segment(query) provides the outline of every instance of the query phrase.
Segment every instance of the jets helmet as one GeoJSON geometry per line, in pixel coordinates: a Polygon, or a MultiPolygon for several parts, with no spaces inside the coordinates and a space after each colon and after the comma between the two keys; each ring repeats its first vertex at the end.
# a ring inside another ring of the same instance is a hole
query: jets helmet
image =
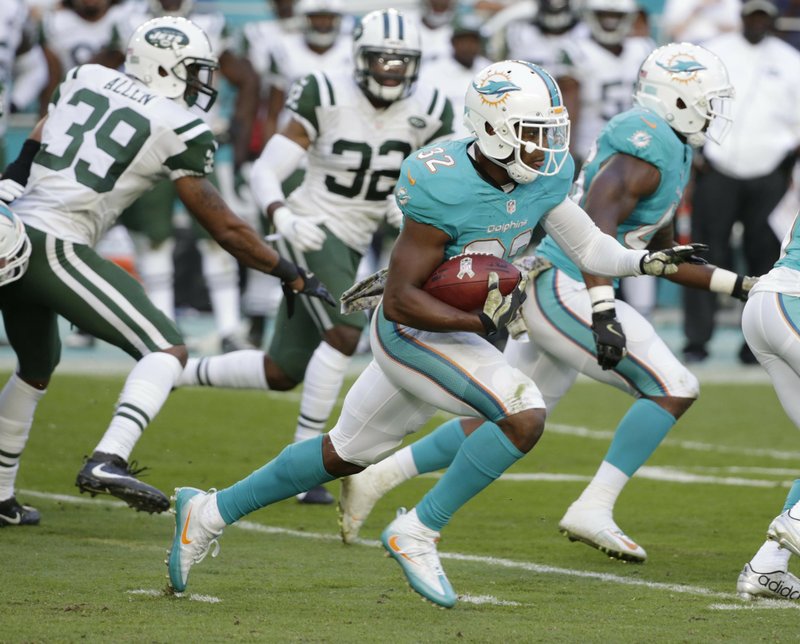
{"type": "Polygon", "coordinates": [[[305,41],[313,47],[327,48],[332,46],[340,34],[342,15],[342,5],[340,0],[300,0],[294,10],[295,15],[302,17],[302,29],[305,41]],[[315,22],[315,16],[329,16],[330,20],[324,28],[315,22]]]}
{"type": "Polygon", "coordinates": [[[653,51],[641,65],[634,94],[635,101],[641,106],[654,112],[666,120],[675,131],[684,136],[689,144],[695,147],[701,146],[709,139],[718,143],[724,138],[731,126],[730,110],[734,92],[725,66],[718,56],[702,46],[689,43],[671,43],[653,51]]]}
{"type": "Polygon", "coordinates": [[[213,87],[213,72],[219,65],[208,38],[203,30],[189,20],[181,17],[165,16],[149,20],[138,27],[129,40],[125,64],[125,72],[143,83],[155,92],[171,99],[184,101],[187,106],[196,105],[207,112],[213,104],[218,92],[213,87]]]}
{"type": "Polygon", "coordinates": [[[19,279],[26,271],[31,253],[31,244],[22,221],[14,214],[8,206],[0,201],[0,285],[7,284],[19,279]]]}
{"type": "Polygon", "coordinates": [[[540,67],[529,62],[508,60],[491,64],[477,74],[466,93],[464,123],[476,136],[480,151],[496,164],[506,169],[510,178],[518,183],[530,183],[540,175],[547,176],[558,174],[568,157],[570,127],[568,112],[564,106],[560,89],[550,74],[540,67]],[[538,150],[544,151],[544,159],[539,167],[528,166],[521,157],[523,149],[528,155],[538,150]]]}
{"type": "Polygon", "coordinates": [[[582,18],[589,28],[594,39],[604,45],[618,45],[627,37],[633,26],[638,10],[636,0],[585,0],[582,10],[582,18]]]}
{"type": "Polygon", "coordinates": [[[353,36],[353,56],[355,63],[355,76],[358,84],[367,96],[384,103],[392,102],[409,96],[418,77],[421,52],[420,37],[417,25],[395,9],[385,9],[371,12],[365,15],[355,30],[353,36]]]}
{"type": "Polygon", "coordinates": [[[540,0],[533,21],[544,33],[560,34],[567,31],[577,24],[578,20],[577,11],[570,0],[540,0]]]}

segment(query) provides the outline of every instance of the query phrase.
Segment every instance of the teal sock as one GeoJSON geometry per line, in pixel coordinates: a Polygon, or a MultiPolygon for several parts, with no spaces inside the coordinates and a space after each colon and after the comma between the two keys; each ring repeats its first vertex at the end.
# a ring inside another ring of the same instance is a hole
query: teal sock
{"type": "Polygon", "coordinates": [[[441,530],[458,509],[502,474],[502,473],[525,454],[515,447],[495,423],[485,422],[464,441],[446,472],[433,488],[427,493],[416,507],[418,517],[423,524],[434,530],[441,530]]]}
{"type": "Polygon", "coordinates": [[[454,418],[441,425],[428,435],[411,445],[411,454],[419,474],[431,472],[446,468],[450,465],[466,437],[459,418],[454,418]]]}
{"type": "Polygon", "coordinates": [[[796,479],[793,483],[792,487],[790,489],[785,503],[783,509],[784,512],[787,511],[800,501],[800,479],[796,479]]]}
{"type": "Polygon", "coordinates": [[[618,426],[608,451],[604,459],[631,477],[649,458],[675,423],[676,419],[656,403],[648,399],[639,399],[632,406],[620,422],[618,426]]]}
{"type": "Polygon", "coordinates": [[[217,493],[217,504],[222,517],[228,525],[256,510],[299,493],[336,478],[325,470],[322,459],[322,445],[323,435],[289,445],[274,459],[242,480],[217,493]]]}

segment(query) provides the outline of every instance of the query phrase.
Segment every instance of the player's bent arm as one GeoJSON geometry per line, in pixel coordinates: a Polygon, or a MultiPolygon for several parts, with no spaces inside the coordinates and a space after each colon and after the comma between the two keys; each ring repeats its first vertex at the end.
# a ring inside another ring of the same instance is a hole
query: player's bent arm
{"type": "Polygon", "coordinates": [[[641,275],[641,259],[647,255],[646,251],[627,249],[620,244],[612,237],[602,232],[580,206],[567,198],[551,210],[542,221],[545,230],[578,266],[584,272],[607,277],[641,275]]]}
{"type": "Polygon", "coordinates": [[[422,290],[422,286],[430,275],[443,260],[445,245],[450,239],[445,232],[435,227],[406,218],[405,224],[392,250],[383,302],[384,317],[388,320],[422,330],[437,331],[455,331],[459,330],[485,333],[485,328],[477,313],[463,312],[444,303],[422,290]]]}
{"type": "MultiPolygon", "coordinates": [[[[584,209],[601,231],[616,238],[618,226],[630,216],[642,198],[652,195],[660,184],[661,173],[654,165],[627,154],[620,153],[612,156],[594,178],[584,200],[584,209]]],[[[611,281],[607,278],[584,273],[584,280],[588,287],[600,285],[610,285],[611,281]]]]}
{"type": "MultiPolygon", "coordinates": [[[[227,205],[211,182],[204,177],[186,176],[175,180],[174,184],[179,197],[194,217],[225,250],[246,266],[262,272],[279,275],[274,272],[281,261],[280,255],[272,248],[262,241],[258,233],[246,222],[235,214],[227,205]]],[[[298,275],[294,279],[286,282],[294,291],[302,291],[305,281],[298,275]]]]}
{"type": "Polygon", "coordinates": [[[311,144],[311,140],[307,131],[299,121],[292,119],[283,129],[281,133],[276,134],[270,138],[258,159],[254,162],[251,174],[251,187],[257,205],[262,211],[271,215],[274,210],[283,205],[285,197],[281,185],[299,166],[311,144]]]}

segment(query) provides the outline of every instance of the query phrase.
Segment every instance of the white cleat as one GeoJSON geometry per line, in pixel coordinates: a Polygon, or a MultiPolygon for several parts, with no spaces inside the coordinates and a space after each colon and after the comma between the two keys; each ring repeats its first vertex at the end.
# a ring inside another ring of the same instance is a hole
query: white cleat
{"type": "Polygon", "coordinates": [[[399,563],[411,588],[424,598],[441,607],[450,608],[456,604],[457,597],[448,580],[441,565],[436,546],[439,539],[439,533],[428,528],[420,522],[414,509],[407,513],[402,508],[394,521],[387,526],[381,536],[381,541],[388,554],[399,563]]]}
{"type": "Polygon", "coordinates": [[[766,573],[757,572],[747,563],[744,567],[737,580],[737,593],[741,598],[749,600],[758,598],[783,599],[796,601],[800,600],[800,580],[789,572],[777,571],[766,573]]]}
{"type": "Polygon", "coordinates": [[[360,529],[382,494],[376,490],[375,484],[374,467],[369,467],[359,473],[341,479],[341,489],[338,510],[341,540],[346,544],[351,544],[357,542],[360,529]]]}
{"type": "Polygon", "coordinates": [[[643,563],[647,557],[646,551],[622,531],[613,520],[611,512],[585,506],[575,502],[570,507],[559,523],[560,532],[572,541],[580,541],[597,549],[613,558],[632,563],[643,563]]]}
{"type": "Polygon", "coordinates": [[[219,551],[219,545],[217,538],[221,535],[221,531],[216,532],[204,526],[202,520],[203,508],[213,497],[212,493],[207,493],[195,488],[176,488],[174,497],[175,517],[175,531],[172,544],[167,561],[169,584],[174,592],[183,592],[186,588],[191,566],[202,561],[213,546],[212,557],[216,557],[219,551]]]}
{"type": "Polygon", "coordinates": [[[780,546],[789,550],[794,554],[800,556],[800,517],[792,516],[793,507],[781,514],[772,521],[767,532],[767,537],[771,540],[776,541],[780,546]]]}

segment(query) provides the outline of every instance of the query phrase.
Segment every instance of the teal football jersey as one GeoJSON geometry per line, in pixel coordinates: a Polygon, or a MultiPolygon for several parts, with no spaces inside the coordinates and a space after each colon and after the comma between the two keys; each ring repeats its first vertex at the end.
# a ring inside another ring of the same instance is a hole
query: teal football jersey
{"type": "Polygon", "coordinates": [[[780,258],[775,264],[775,267],[785,267],[796,271],[800,271],[800,214],[798,214],[793,223],[791,228],[783,242],[783,246],[780,258]]]}
{"type": "Polygon", "coordinates": [[[405,159],[395,191],[395,198],[405,217],[443,230],[450,238],[445,249],[446,259],[462,253],[486,253],[509,260],[526,248],[531,241],[534,228],[543,216],[568,197],[574,171],[574,163],[569,156],[558,174],[551,176],[539,176],[533,183],[516,185],[512,191],[507,192],[485,180],[474,167],[467,151],[474,137],[443,142],[422,148],[405,159]]]}
{"type": "MultiPolygon", "coordinates": [[[[658,188],[650,195],[640,200],[628,218],[618,226],[617,240],[628,248],[645,249],[656,231],[671,222],[689,178],[692,159],[692,148],[681,140],[664,119],[653,113],[638,106],[614,117],[603,129],[584,164],[580,175],[573,188],[571,197],[582,206],[594,178],[612,155],[627,154],[648,162],[660,171],[661,179],[658,188]]],[[[548,235],[537,248],[537,254],[547,258],[556,266],[578,281],[583,277],[578,267],[558,246],[548,235]]]]}

